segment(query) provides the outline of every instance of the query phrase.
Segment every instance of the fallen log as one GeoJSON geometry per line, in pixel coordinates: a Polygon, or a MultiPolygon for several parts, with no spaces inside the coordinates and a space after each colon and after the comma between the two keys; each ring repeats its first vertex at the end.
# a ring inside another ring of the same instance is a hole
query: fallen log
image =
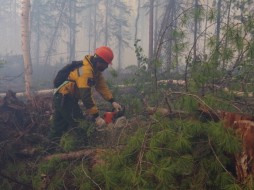
{"type": "Polygon", "coordinates": [[[183,111],[177,110],[173,110],[165,108],[159,107],[146,107],[145,109],[145,113],[151,116],[154,115],[158,114],[159,115],[163,117],[174,118],[186,119],[185,118],[193,117],[193,114],[183,111]]]}
{"type": "Polygon", "coordinates": [[[236,133],[241,139],[243,143],[243,148],[241,152],[235,155],[236,161],[236,167],[237,177],[239,181],[245,181],[250,176],[254,176],[254,122],[247,120],[237,120],[239,121],[235,121],[232,127],[236,132],[236,133]]]}
{"type": "Polygon", "coordinates": [[[101,154],[105,151],[102,149],[85,149],[81,150],[72,152],[65,153],[61,153],[50,155],[47,156],[43,158],[43,161],[49,161],[53,159],[58,159],[62,161],[72,160],[77,159],[82,159],[84,157],[90,158],[94,158],[98,159],[94,161],[97,163],[97,162],[101,162],[97,157],[98,154],[101,154]]]}
{"type": "Polygon", "coordinates": [[[151,106],[147,107],[146,106],[145,111],[148,115],[152,115],[157,113],[163,116],[167,116],[172,112],[168,109],[159,107],[149,107],[151,106]]]}
{"type": "Polygon", "coordinates": [[[234,156],[236,164],[235,166],[237,179],[242,182],[245,182],[250,176],[254,177],[254,116],[246,114],[240,113],[230,112],[219,110],[212,110],[207,107],[203,105],[200,105],[198,111],[202,113],[204,115],[210,120],[212,120],[216,122],[218,121],[222,121],[224,128],[229,128],[233,129],[236,135],[241,139],[242,143],[242,149],[240,153],[238,153],[234,154],[234,156]]]}
{"type": "MultiPolygon", "coordinates": [[[[221,89],[225,92],[233,94],[237,97],[248,97],[253,98],[254,94],[253,92],[249,92],[237,91],[231,90],[226,87],[222,89],[221,87],[217,85],[214,85],[210,87],[217,89],[221,89]]],[[[160,85],[172,85],[183,86],[186,84],[184,80],[174,80],[171,79],[167,80],[161,80],[157,81],[157,84],[160,85]]],[[[53,95],[56,90],[57,89],[43,89],[45,90],[40,90],[34,91],[34,94],[32,95],[53,95]]],[[[134,84],[130,84],[126,85],[125,84],[123,85],[117,85],[116,87],[120,88],[133,87],[134,87],[134,84]]],[[[18,97],[25,97],[25,92],[17,92],[16,95],[18,97]]],[[[0,97],[4,97],[6,93],[0,93],[0,97]]],[[[144,83],[147,84],[151,84],[148,82],[144,83]]]]}

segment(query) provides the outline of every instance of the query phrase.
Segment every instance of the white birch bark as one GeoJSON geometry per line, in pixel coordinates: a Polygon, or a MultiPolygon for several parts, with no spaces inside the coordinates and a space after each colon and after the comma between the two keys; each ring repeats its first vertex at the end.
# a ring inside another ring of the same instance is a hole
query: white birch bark
{"type": "Polygon", "coordinates": [[[31,5],[30,4],[30,0],[22,0],[21,3],[21,33],[22,49],[24,65],[24,72],[25,88],[25,92],[28,99],[31,99],[31,91],[32,73],[31,59],[30,50],[30,23],[29,25],[30,17],[30,9],[31,5]]]}

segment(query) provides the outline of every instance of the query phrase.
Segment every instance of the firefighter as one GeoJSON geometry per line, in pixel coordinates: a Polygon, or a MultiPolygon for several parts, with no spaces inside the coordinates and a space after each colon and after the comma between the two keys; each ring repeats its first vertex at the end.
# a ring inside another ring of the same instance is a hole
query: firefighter
{"type": "Polygon", "coordinates": [[[77,125],[77,121],[81,119],[85,119],[85,115],[89,115],[95,123],[98,128],[103,128],[106,124],[104,119],[99,115],[99,111],[93,98],[92,93],[92,87],[107,101],[112,104],[113,108],[118,111],[121,110],[121,105],[115,101],[112,94],[107,85],[102,74],[103,71],[108,68],[108,66],[112,64],[113,56],[114,58],[113,52],[108,46],[103,46],[96,49],[94,55],[86,55],[82,61],[83,65],[80,67],[74,70],[69,74],[67,83],[65,83],[59,87],[54,95],[53,102],[55,111],[53,117],[53,128],[50,134],[50,137],[60,137],[64,132],[73,127],[77,125]],[[86,110],[84,115],[78,103],[79,100],[82,100],[83,104],[86,110]]]}

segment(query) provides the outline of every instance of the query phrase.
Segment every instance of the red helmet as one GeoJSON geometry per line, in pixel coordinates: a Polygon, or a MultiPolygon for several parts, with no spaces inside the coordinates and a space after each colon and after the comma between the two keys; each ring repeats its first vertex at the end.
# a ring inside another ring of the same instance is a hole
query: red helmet
{"type": "Polygon", "coordinates": [[[113,52],[114,51],[110,50],[112,49],[106,46],[102,46],[100,47],[95,50],[95,54],[99,56],[101,58],[106,62],[109,64],[112,64],[112,61],[114,57],[113,52]]]}

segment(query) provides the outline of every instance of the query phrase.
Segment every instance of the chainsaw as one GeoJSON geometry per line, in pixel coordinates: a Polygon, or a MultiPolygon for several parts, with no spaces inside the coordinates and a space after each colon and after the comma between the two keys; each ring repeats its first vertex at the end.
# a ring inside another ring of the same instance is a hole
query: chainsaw
{"type": "Polygon", "coordinates": [[[125,112],[125,106],[122,106],[122,109],[120,111],[116,111],[114,110],[110,112],[105,112],[103,116],[104,121],[105,119],[106,124],[115,123],[116,123],[116,121],[120,118],[124,116],[125,112]]]}

